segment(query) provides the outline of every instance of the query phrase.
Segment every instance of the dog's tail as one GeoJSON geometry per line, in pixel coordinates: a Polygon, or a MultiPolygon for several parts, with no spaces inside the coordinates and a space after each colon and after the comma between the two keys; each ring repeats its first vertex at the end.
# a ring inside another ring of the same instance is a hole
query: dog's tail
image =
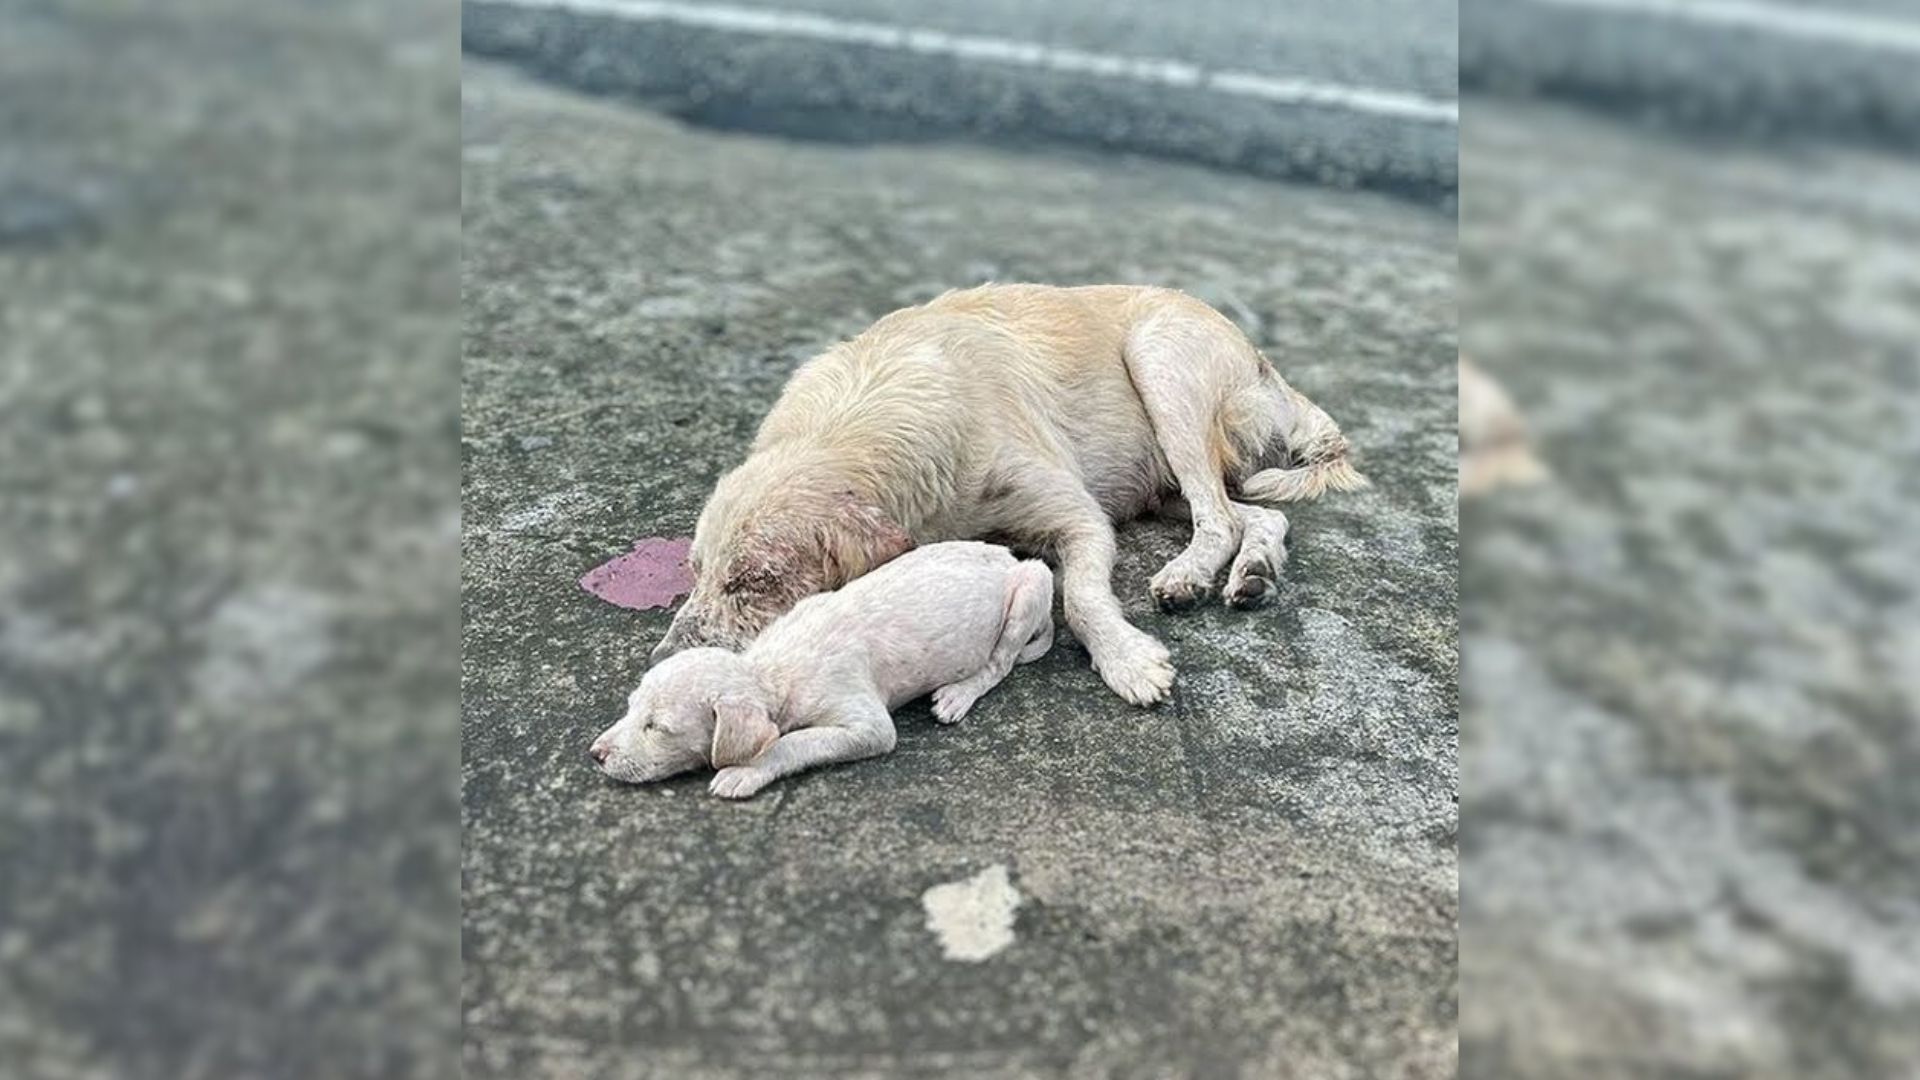
{"type": "Polygon", "coordinates": [[[1353,464],[1351,445],[1330,416],[1268,368],[1260,389],[1267,425],[1264,461],[1275,462],[1275,467],[1263,468],[1241,478],[1238,486],[1243,499],[1259,504],[1313,499],[1328,491],[1356,491],[1371,485],[1353,464]]]}

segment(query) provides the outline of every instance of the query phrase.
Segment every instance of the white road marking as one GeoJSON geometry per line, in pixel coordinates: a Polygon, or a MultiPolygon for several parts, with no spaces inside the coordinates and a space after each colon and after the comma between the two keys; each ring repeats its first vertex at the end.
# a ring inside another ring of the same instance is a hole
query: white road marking
{"type": "Polygon", "coordinates": [[[996,864],[969,878],[932,887],[922,897],[928,928],[937,936],[944,955],[951,960],[970,962],[984,961],[1014,943],[1013,927],[1015,912],[1023,897],[1011,883],[1005,864],[996,864]]]}
{"type": "Polygon", "coordinates": [[[1284,104],[1337,109],[1426,123],[1457,125],[1458,103],[1410,93],[1226,70],[1211,71],[1180,61],[1096,53],[1004,38],[958,34],[810,14],[726,5],[691,4],[669,0],[484,0],[501,6],[565,11],[768,36],[828,41],[935,56],[981,61],[1254,98],[1284,104]]]}
{"type": "Polygon", "coordinates": [[[1675,20],[1740,28],[1777,36],[1920,55],[1920,22],[1832,9],[1815,9],[1762,0],[1530,0],[1546,6],[1639,14],[1675,20]]]}

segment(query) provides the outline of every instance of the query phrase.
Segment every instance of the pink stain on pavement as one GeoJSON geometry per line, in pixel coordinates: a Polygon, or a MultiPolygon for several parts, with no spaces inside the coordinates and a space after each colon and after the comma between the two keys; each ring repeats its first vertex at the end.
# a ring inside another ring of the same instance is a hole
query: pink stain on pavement
{"type": "Polygon", "coordinates": [[[670,607],[674,601],[691,590],[695,578],[686,563],[691,541],[686,538],[647,538],[637,542],[633,550],[594,568],[580,579],[581,588],[608,602],[629,609],[653,609],[670,607]]]}

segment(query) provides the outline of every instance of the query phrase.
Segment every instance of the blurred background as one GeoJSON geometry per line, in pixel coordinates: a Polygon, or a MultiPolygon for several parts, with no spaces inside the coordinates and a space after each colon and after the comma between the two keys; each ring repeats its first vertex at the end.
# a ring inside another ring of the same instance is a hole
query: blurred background
{"type": "MultiPolygon", "coordinates": [[[[1513,399],[1550,476],[1465,505],[1459,612],[1466,652],[1458,1067],[1465,1076],[1910,1077],[1920,1053],[1920,916],[1915,489],[1920,291],[1915,7],[1905,0],[1463,0],[1453,3],[1342,5],[900,5],[816,0],[776,26],[709,5],[638,4],[659,23],[649,35],[583,35],[512,4],[469,4],[465,34],[501,98],[542,100],[528,73],[743,135],[774,124],[817,141],[949,139],[1046,149],[1022,168],[1047,206],[1145,197],[1180,236],[1179,200],[1260,211],[1236,261],[1273,268],[1272,250],[1403,269],[1373,278],[1264,281],[1265,307],[1240,296],[1238,263],[1193,261],[1189,279],[1261,338],[1285,340],[1345,298],[1385,297],[1358,325],[1418,335],[1394,305],[1451,288],[1420,218],[1460,204],[1461,344],[1513,399]],[[858,45],[875,21],[922,27],[913,64],[851,63],[793,38],[858,45]],[[1132,156],[1197,172],[1101,181],[1132,156]],[[1316,118],[1330,91],[1344,122],[1316,118]]],[[[459,1072],[458,791],[460,13],[452,2],[15,1],[0,11],[0,1062],[24,1077],[451,1076],[459,1072]]],[[[1347,1045],[1277,1021],[1268,1058],[1167,1062],[1119,1030],[1086,1075],[1339,1075],[1347,1045]]],[[[568,180],[534,175],[523,205],[545,214],[568,180]]],[[[561,129],[584,123],[572,102],[530,114],[561,129]]],[[[1346,957],[1327,949],[1284,956],[1297,972],[1346,957]]],[[[1281,1018],[1302,1000],[1285,982],[1263,1004],[1281,1018]]],[[[1157,266],[1127,245],[1096,268],[1157,266]]],[[[858,324],[797,328],[791,349],[858,324]]],[[[1376,1052],[1420,1050],[1417,1024],[1376,1052]]],[[[1275,903],[1316,902],[1305,885],[1275,903]]]]}
{"type": "Polygon", "coordinates": [[[20,1078],[449,1077],[457,1073],[458,191],[457,10],[440,2],[89,1],[0,3],[0,1073],[20,1078]]]}
{"type": "Polygon", "coordinates": [[[1920,449],[1920,127],[1920,14],[1910,4],[1849,0],[1798,3],[1462,0],[1462,350],[1506,387],[1551,478],[1463,504],[1462,1073],[1478,1077],[1911,1077],[1920,1059],[1920,699],[1916,451],[1920,449]]]}

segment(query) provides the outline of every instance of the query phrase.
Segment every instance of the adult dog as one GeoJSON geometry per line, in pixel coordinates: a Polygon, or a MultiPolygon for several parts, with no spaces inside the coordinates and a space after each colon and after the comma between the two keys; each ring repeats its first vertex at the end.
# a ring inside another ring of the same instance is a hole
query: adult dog
{"type": "Polygon", "coordinates": [[[1065,618],[1107,684],[1130,703],[1153,704],[1166,696],[1175,674],[1166,647],[1128,622],[1110,584],[1116,547],[1113,525],[1152,509],[1183,509],[1192,522],[1192,540],[1149,584],[1163,608],[1185,607],[1205,596],[1231,560],[1227,601],[1250,606],[1269,588],[1285,517],[1261,505],[1366,486],[1349,459],[1349,444],[1327,414],[1287,384],[1230,321],[1200,301],[1167,288],[991,285],[942,295],[927,304],[893,313],[799,368],[762,424],[747,460],[721,479],[698,519],[690,557],[697,583],[652,658],[706,643],[738,648],[804,596],[834,588],[922,543],[992,536],[1058,560],[1065,618]]]}

